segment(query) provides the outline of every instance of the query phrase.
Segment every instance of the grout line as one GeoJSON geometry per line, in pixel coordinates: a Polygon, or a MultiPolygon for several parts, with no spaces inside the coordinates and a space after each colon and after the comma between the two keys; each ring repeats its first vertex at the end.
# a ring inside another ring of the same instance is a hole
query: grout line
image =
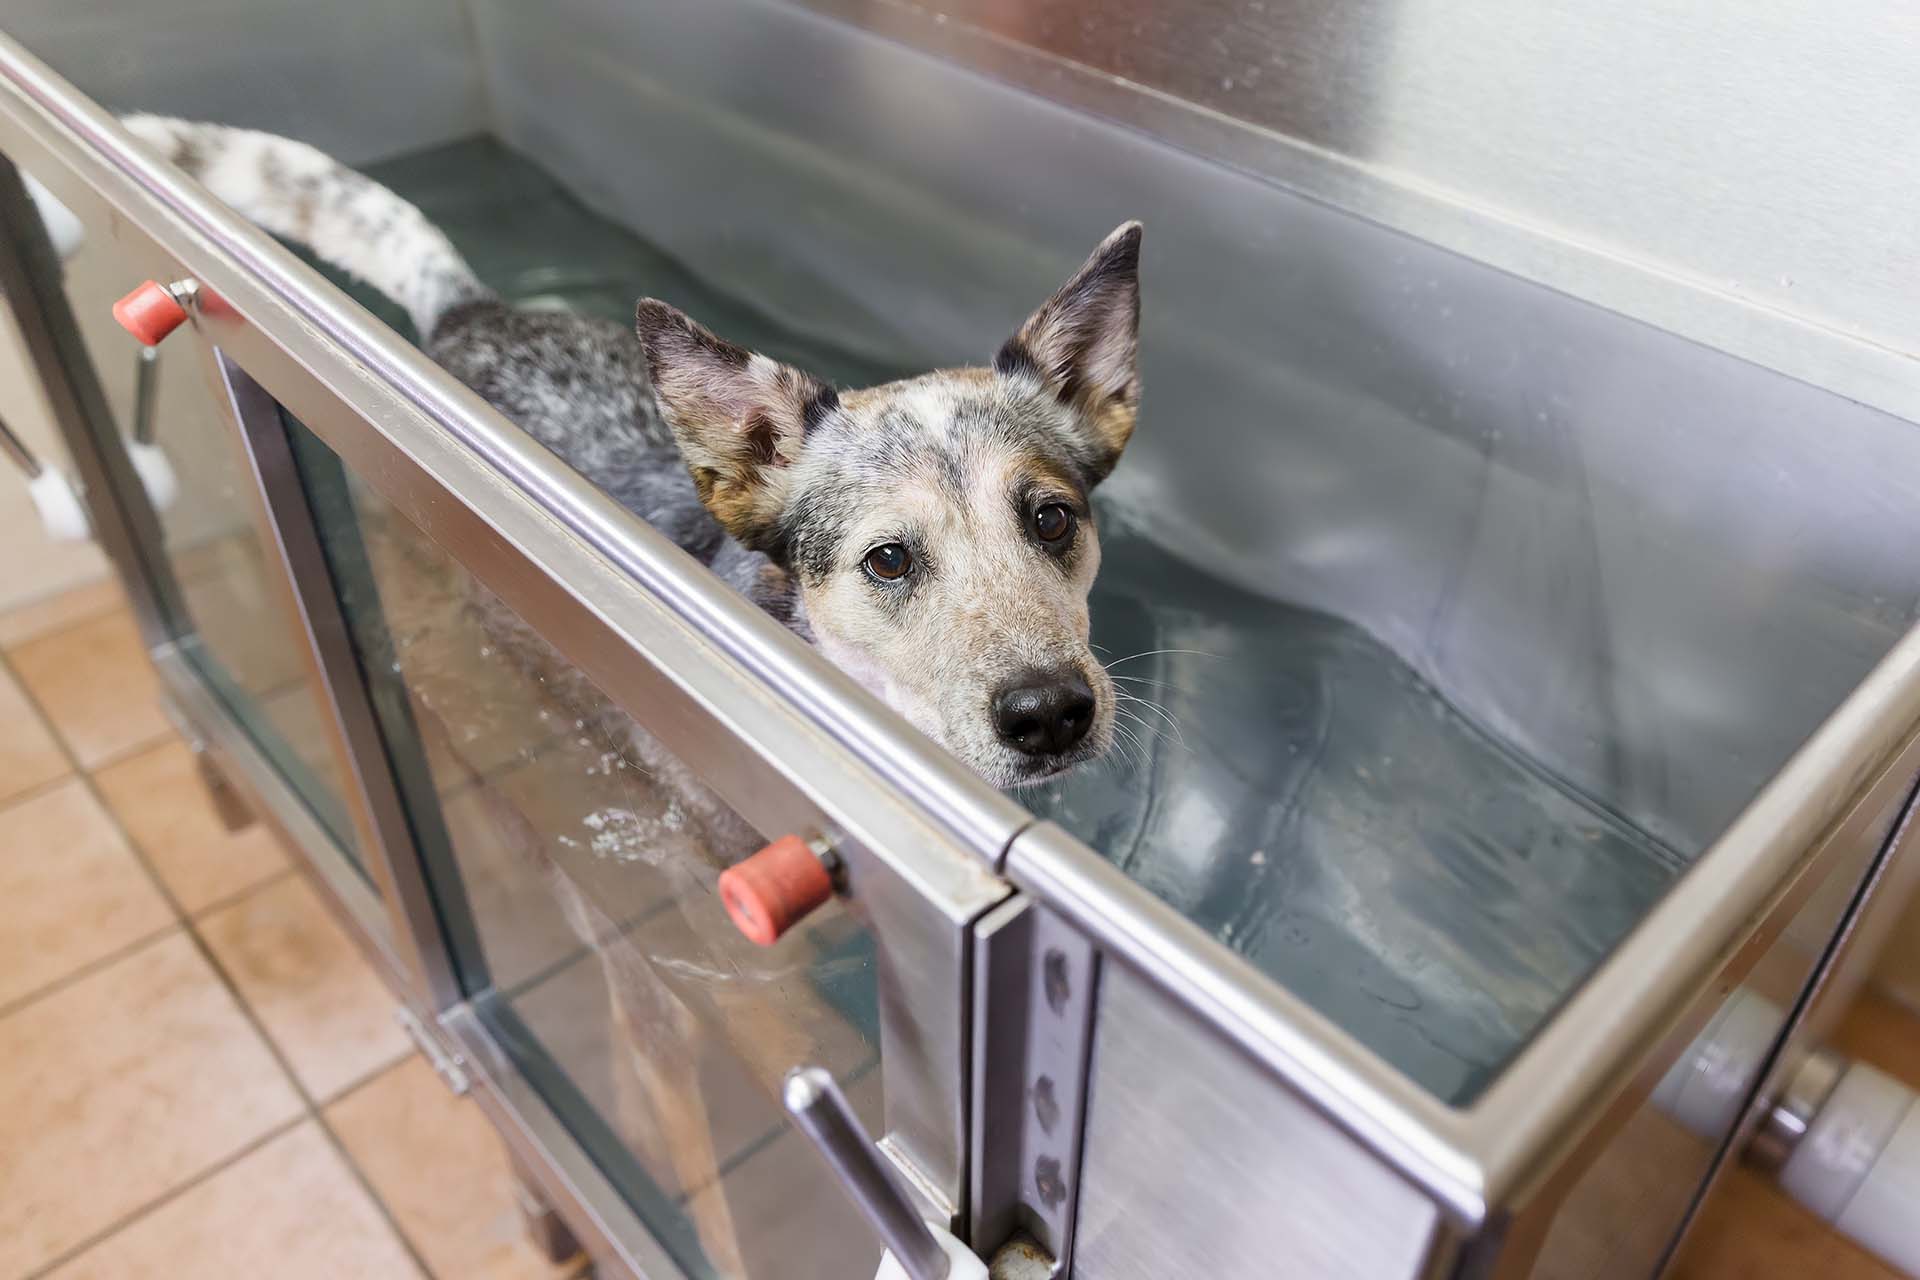
{"type": "Polygon", "coordinates": [[[8,799],[5,803],[7,807],[74,778],[84,771],[75,759],[70,745],[42,704],[38,696],[29,686],[7,652],[0,650],[0,677],[11,683],[28,709],[30,715],[68,767],[61,777],[8,799]]]}
{"type": "Polygon", "coordinates": [[[409,1040],[407,1048],[397,1056],[371,1068],[340,1086],[324,1097],[316,1097],[316,1107],[322,1113],[373,1082],[407,1063],[417,1052],[409,1040]]]}
{"type": "MultiPolygon", "coordinates": [[[[56,791],[65,784],[75,781],[78,776],[69,769],[56,777],[30,786],[22,791],[0,798],[0,817],[14,808],[30,803],[56,791]]],[[[62,751],[63,759],[67,758],[62,751]]]]}
{"type": "Polygon", "coordinates": [[[0,1022],[28,1006],[73,985],[126,958],[131,954],[160,940],[176,930],[185,930],[185,921],[176,919],[105,954],[85,962],[68,972],[0,1005],[0,1022]]]}
{"type": "Polygon", "coordinates": [[[323,1112],[338,1105],[387,1074],[396,1070],[405,1065],[412,1057],[417,1056],[417,1051],[411,1050],[400,1058],[375,1069],[343,1086],[324,1102],[320,1108],[323,1112]]]}
{"type": "Polygon", "coordinates": [[[90,774],[122,765],[140,756],[156,752],[169,744],[170,740],[184,741],[181,734],[169,724],[162,733],[136,743],[116,748],[103,758],[90,764],[73,757],[76,767],[82,772],[90,774]]]}
{"type": "MultiPolygon", "coordinates": [[[[131,605],[122,592],[119,598],[97,611],[88,613],[80,617],[68,619],[27,635],[15,637],[0,647],[0,651],[10,655],[16,650],[49,638],[58,636],[99,620],[119,610],[125,610],[131,613],[131,605]]],[[[17,606],[18,611],[24,611],[38,604],[58,598],[60,592],[17,606]]]]}
{"type": "MultiPolygon", "coordinates": [[[[156,1199],[20,1280],[35,1280],[255,1150],[306,1120],[312,1119],[424,1278],[437,1280],[435,1272],[327,1118],[322,1107],[293,1070],[291,1062],[199,931],[199,919],[299,872],[296,864],[189,915],[159,875],[148,854],[125,826],[94,778],[92,769],[110,767],[180,735],[170,727],[165,735],[126,749],[90,768],[82,764],[34,691],[22,680],[7,651],[0,649],[0,673],[11,675],[36,714],[53,732],[54,740],[74,772],[61,781],[78,779],[105,814],[178,922],[144,941],[149,944],[173,928],[181,928],[268,1051],[302,1105],[302,1114],[255,1140],[226,1159],[186,1179],[156,1199]]],[[[415,1053],[410,1052],[365,1074],[324,1101],[329,1107],[402,1065],[415,1053]]],[[[590,1256],[569,1275],[571,1280],[590,1274],[590,1256]]],[[[88,969],[98,969],[105,961],[90,963],[88,969]]],[[[0,1017],[17,1006],[0,1008],[0,1017]]],[[[65,985],[75,974],[53,985],[65,985]]]]}
{"type": "Polygon", "coordinates": [[[247,899],[299,873],[299,868],[289,864],[240,889],[217,898],[197,908],[189,915],[184,918],[184,922],[196,925],[212,915],[237,906],[247,899]]]}
{"type": "Polygon", "coordinates": [[[273,1127],[209,1166],[183,1179],[164,1192],[110,1223],[46,1262],[21,1276],[18,1280],[37,1280],[87,1252],[157,1211],[311,1119],[310,1115],[303,1112],[273,1127]]]}
{"type": "Polygon", "coordinates": [[[339,1156],[354,1181],[366,1194],[422,1275],[429,1280],[436,1280],[436,1274],[400,1222],[386,1199],[371,1182],[357,1160],[335,1130],[322,1110],[317,1108],[311,1113],[322,1134],[339,1156]]]}
{"type": "MultiPolygon", "coordinates": [[[[315,1121],[362,1190],[366,1193],[422,1275],[432,1280],[434,1273],[394,1215],[386,1200],[380,1196],[330,1127],[286,1056],[194,923],[159,876],[149,856],[129,832],[104,795],[93,775],[82,768],[63,738],[59,743],[90,793],[184,929],[184,933],[265,1048],[302,1106],[301,1118],[315,1121]]],[[[44,706],[20,678],[9,655],[0,651],[0,670],[19,682],[29,702],[42,717],[52,721],[44,706]]],[[[164,1198],[169,1198],[182,1188],[176,1187],[164,1198]]],[[[195,1177],[205,1179],[206,1171],[195,1177]]]]}

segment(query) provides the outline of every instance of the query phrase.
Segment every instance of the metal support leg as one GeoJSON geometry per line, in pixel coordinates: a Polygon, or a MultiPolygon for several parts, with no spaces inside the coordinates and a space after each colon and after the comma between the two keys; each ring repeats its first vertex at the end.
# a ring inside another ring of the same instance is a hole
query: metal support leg
{"type": "Polygon", "coordinates": [[[515,1198],[529,1239],[539,1253],[551,1264],[559,1265],[581,1253],[580,1245],[567,1225],[549,1203],[537,1184],[509,1149],[515,1198]]]}
{"type": "Polygon", "coordinates": [[[256,816],[247,801],[226,775],[205,745],[197,741],[192,744],[198,775],[226,832],[234,834],[252,825],[256,820],[256,816]]]}

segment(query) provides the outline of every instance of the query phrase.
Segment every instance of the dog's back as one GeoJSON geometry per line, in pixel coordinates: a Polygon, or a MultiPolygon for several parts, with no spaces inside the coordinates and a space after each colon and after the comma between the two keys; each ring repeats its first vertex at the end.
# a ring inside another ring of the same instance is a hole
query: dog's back
{"type": "Polygon", "coordinates": [[[780,610],[762,586],[765,559],[727,545],[726,533],[700,502],[673,438],[660,419],[643,351],[631,328],[565,312],[519,310],[492,294],[441,231],[401,197],[306,144],[257,131],[136,114],[123,125],[256,224],[278,236],[305,245],[324,261],[371,285],[405,307],[422,347],[442,366],[556,455],[746,594],[780,610]]]}

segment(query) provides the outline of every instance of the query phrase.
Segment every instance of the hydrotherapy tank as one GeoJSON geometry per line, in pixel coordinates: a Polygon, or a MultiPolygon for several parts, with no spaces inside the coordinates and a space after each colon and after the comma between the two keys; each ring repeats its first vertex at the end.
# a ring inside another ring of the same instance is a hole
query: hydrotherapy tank
{"type": "MultiPolygon", "coordinates": [[[[1374,1236],[1409,1241],[1396,1260],[1462,1256],[1501,1218],[1559,1222],[1500,1254],[1554,1272],[1578,1238],[1579,1174],[1622,1156],[1587,1127],[1650,1087],[1724,985],[1725,959],[1799,911],[1801,962],[1777,961],[1788,997],[1816,972],[1904,799],[1899,650],[1920,596],[1909,538],[1916,446],[1897,319],[1868,284],[1806,251],[1823,269],[1799,285],[1752,274],[1708,287],[1731,249],[1679,214],[1638,224],[1577,182],[1557,188],[1487,161],[1406,103],[1490,110],[1412,51],[1420,8],[1207,12],[1191,30],[1148,6],[1133,14],[920,12],[907,6],[402,6],[338,23],[286,9],[233,25],[191,12],[134,48],[109,48],[109,16],[24,15],[14,34],[109,108],[147,108],[286,131],[364,165],[442,225],[506,294],[620,316],[657,293],[733,338],[848,385],[983,356],[1108,224],[1148,223],[1143,426],[1102,499],[1107,559],[1095,598],[1095,636],[1139,698],[1136,741],[1102,768],[999,810],[957,842],[1059,927],[1077,929],[1103,977],[1076,1051],[1081,1130],[1065,1209],[1041,1197],[1029,1170],[995,1185],[1002,1063],[1027,1061],[1018,1017],[995,1008],[997,936],[967,907],[946,1070],[887,1070],[891,975],[884,915],[820,940],[812,969],[847,1075],[887,1096],[855,1098],[874,1128],[906,1133],[896,1148],[928,1198],[983,1249],[1018,1220],[1088,1276],[1209,1241],[1209,1275],[1235,1269],[1288,1233],[1240,1209],[1305,1176],[1274,1139],[1315,1115],[1353,1159],[1374,1236]],[[1157,1187],[1138,1168],[1151,1029],[1196,1047],[1190,1073],[1220,1094],[1259,1096],[1244,1134],[1196,1095],[1167,1104],[1189,1148],[1157,1187]],[[1181,1191],[1225,1168],[1248,1189],[1222,1206],[1184,1206],[1181,1191]],[[1365,66],[1311,64],[1340,35],[1385,53],[1365,66]],[[1182,1209],[1144,1224],[1123,1212],[1143,1196],[1182,1209]]],[[[415,541],[464,564],[466,543],[412,511],[411,529],[373,514],[380,478],[357,469],[339,428],[287,426],[324,536],[357,521],[369,576],[386,591],[350,591],[339,536],[323,537],[349,621],[397,609],[397,584],[459,573],[388,545],[415,541]]],[[[504,754],[552,774],[591,770],[607,752],[558,754],[503,691],[513,678],[422,656],[391,700],[419,702],[438,681],[456,713],[414,705],[412,731],[530,739],[504,754]]],[[[644,916],[605,814],[645,814],[628,795],[537,813],[510,785],[486,802],[517,813],[575,884],[644,916]]],[[[565,928],[544,944],[514,936],[539,881],[504,872],[503,898],[466,893],[491,970],[469,1002],[533,980],[578,946],[565,928]]],[[[580,1114],[617,1110],[620,1068],[565,1040],[583,1017],[526,1013],[515,1051],[544,1058],[580,1114]]],[[[669,1252],[711,1263],[710,1242],[672,1229],[697,1190],[599,1143],[597,1166],[669,1252]]],[[[54,188],[92,181],[72,161],[43,93],[15,107],[15,159],[54,188]]],[[[1634,1265],[1658,1258],[1725,1133],[1686,1160],[1664,1160],[1634,1265]]],[[[361,653],[464,649],[456,621],[359,628],[361,653]]],[[[1676,158],[1589,149],[1626,192],[1676,158]]],[[[436,788],[452,863],[435,875],[473,879],[452,788],[436,788]]],[[[875,782],[932,807],[910,758],[875,782]]],[[[1548,77],[1522,60],[1504,69],[1523,86],[1548,77]]]]}

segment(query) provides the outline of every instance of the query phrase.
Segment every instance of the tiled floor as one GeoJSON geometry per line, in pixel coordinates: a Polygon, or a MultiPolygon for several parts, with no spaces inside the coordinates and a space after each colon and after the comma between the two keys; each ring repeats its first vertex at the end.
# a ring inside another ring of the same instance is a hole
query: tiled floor
{"type": "Polygon", "coordinates": [[[410,1048],[387,992],[263,826],[228,833],[198,779],[190,750],[163,719],[133,623],[117,593],[94,587],[0,616],[0,902],[0,1189],[0,1280],[270,1275],[289,1280],[336,1277],[537,1280],[582,1274],[582,1260],[553,1268],[525,1243],[503,1151],[473,1101],[453,1096],[410,1048]]]}

